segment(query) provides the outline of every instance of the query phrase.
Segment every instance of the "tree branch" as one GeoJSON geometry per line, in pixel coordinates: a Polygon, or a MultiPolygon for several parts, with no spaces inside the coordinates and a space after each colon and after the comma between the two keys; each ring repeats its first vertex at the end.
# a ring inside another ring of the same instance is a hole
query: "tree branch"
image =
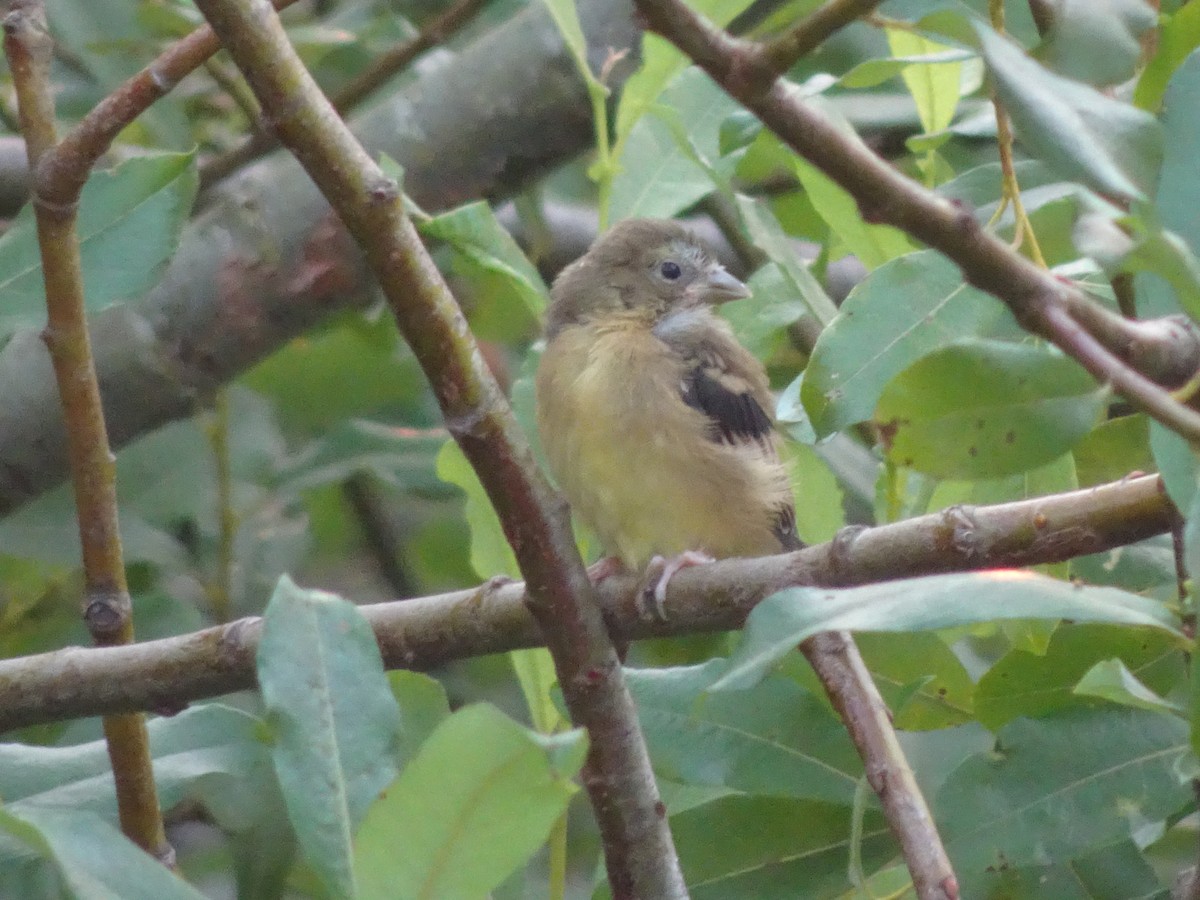
{"type": "MultiPolygon", "coordinates": [[[[643,619],[636,597],[637,577],[612,576],[596,590],[611,634],[620,641],[740,629],[750,611],[765,597],[792,585],[841,587],[934,574],[1053,563],[1122,546],[1168,532],[1180,519],[1157,476],[1142,476],[1079,491],[986,507],[960,507],[884,526],[847,532],[834,541],[789,554],[757,559],[733,559],[683,570],[669,584],[666,621],[643,619]]],[[[202,631],[122,648],[97,649],[71,648],[0,662],[0,730],[110,712],[138,710],[177,711],[193,701],[254,687],[254,658],[260,620],[249,618],[202,631]]],[[[388,667],[429,670],[458,659],[541,645],[537,624],[525,606],[525,585],[515,582],[361,607],[374,629],[388,667]]]]}
{"type": "MultiPolygon", "coordinates": [[[[17,94],[20,120],[34,182],[34,206],[48,317],[43,336],[53,366],[68,442],[68,452],[82,552],[84,583],[82,616],[95,644],[102,647],[129,645],[134,641],[131,601],[127,585],[119,530],[115,472],[85,317],[84,284],[78,230],[78,199],[90,162],[75,186],[58,184],[54,165],[59,154],[50,71],[53,49],[41,0],[15,1],[4,20],[5,46],[17,94]]],[[[113,774],[121,831],[147,852],[173,867],[175,854],[168,843],[159,806],[145,719],[139,712],[104,716],[103,729],[113,774]]]]}
{"type": "Polygon", "coordinates": [[[610,884],[614,898],[686,898],[682,875],[632,701],[573,538],[566,508],[537,468],[528,445],[500,389],[486,367],[461,312],[404,210],[402,194],[351,134],[290,45],[277,15],[264,0],[198,0],[198,5],[249,84],[282,144],[294,154],[364,251],[400,329],[429,380],[450,431],[478,475],[502,523],[528,587],[528,605],[544,634],[572,722],[590,733],[589,748],[582,775],[600,829],[610,884]]]}
{"type": "Polygon", "coordinates": [[[1180,403],[1154,381],[1124,364],[1117,355],[1077,324],[1095,317],[1080,310],[1093,302],[1074,287],[1029,262],[979,225],[972,212],[923,188],[890,166],[860,141],[842,131],[814,106],[802,102],[787,82],[759,64],[756,52],[712,25],[679,0],[636,0],[636,5],[648,27],[677,46],[796,152],[815,165],[855,197],[866,220],[896,226],[944,253],[960,267],[968,283],[1004,301],[1025,329],[1053,342],[1102,382],[1111,384],[1133,404],[1192,441],[1200,440],[1200,413],[1180,403]]]}
{"type": "MultiPolygon", "coordinates": [[[[180,247],[158,287],[138,302],[112,307],[89,319],[111,443],[117,448],[163,424],[192,414],[213,390],[336,312],[367,305],[374,290],[361,257],[318,192],[287,155],[273,155],[248,168],[213,192],[208,210],[186,228],[180,247]]],[[[592,137],[592,123],[585,89],[551,19],[536,3],[465,48],[454,60],[425,69],[405,91],[374,107],[355,123],[356,132],[373,155],[386,153],[405,167],[407,193],[428,210],[442,209],[472,198],[504,196],[585,149],[592,137]]],[[[0,382],[8,386],[0,410],[0,516],[61,482],[67,471],[65,435],[58,415],[53,375],[35,331],[18,331],[0,352],[0,382]]],[[[638,36],[627,0],[593,0],[580,9],[591,57],[597,67],[612,47],[636,49],[638,36]]],[[[615,87],[637,63],[633,59],[611,73],[615,87]]]]}
{"type": "MultiPolygon", "coordinates": [[[[340,90],[333,100],[334,107],[345,116],[390,79],[406,68],[421,54],[443,42],[471,21],[488,0],[458,0],[424,27],[417,35],[376,58],[371,65],[340,90]]],[[[200,166],[201,192],[205,192],[220,180],[277,147],[279,143],[266,128],[259,128],[241,145],[229,152],[205,162],[200,166]]]]}

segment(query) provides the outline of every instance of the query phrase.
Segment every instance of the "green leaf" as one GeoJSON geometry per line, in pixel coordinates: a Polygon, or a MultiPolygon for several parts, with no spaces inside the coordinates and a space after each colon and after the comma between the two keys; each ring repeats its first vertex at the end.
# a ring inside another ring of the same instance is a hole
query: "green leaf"
{"type": "Polygon", "coordinates": [[[1065,76],[1102,87],[1127,81],[1134,75],[1142,52],[1140,40],[1144,33],[1155,26],[1157,18],[1155,11],[1145,0],[1103,0],[1082,5],[1062,3],[1054,11],[1053,24],[1039,52],[1041,59],[1051,68],[1065,76]]]}
{"type": "Polygon", "coordinates": [[[1118,480],[1135,471],[1152,472],[1156,467],[1149,445],[1149,418],[1141,413],[1104,421],[1073,449],[1080,486],[1088,487],[1118,480]]]}
{"type": "Polygon", "coordinates": [[[331,327],[307,334],[289,343],[250,371],[242,381],[272,399],[275,413],[285,431],[324,435],[348,418],[387,412],[392,419],[401,418],[394,413],[401,410],[410,421],[422,422],[420,404],[425,402],[427,387],[416,361],[402,346],[393,320],[388,314],[372,319],[357,313],[341,317],[331,327]]]}
{"type": "Polygon", "coordinates": [[[736,199],[739,212],[753,241],[780,269],[796,296],[801,298],[817,321],[824,325],[832,321],[837,314],[837,309],[808,267],[798,257],[791,240],[765,202],[738,195],[736,199]]]}
{"type": "Polygon", "coordinates": [[[922,358],[890,382],[880,398],[875,417],[887,454],[896,463],[941,478],[984,478],[1020,472],[1046,463],[1065,453],[1097,424],[1109,393],[1073,360],[1042,346],[976,340],[947,347],[922,358]]]}
{"type": "Polygon", "coordinates": [[[1200,476],[1200,462],[1195,451],[1187,439],[1157,422],[1152,420],[1149,431],[1150,447],[1169,496],[1179,510],[1191,509],[1200,476]]]}
{"type": "MultiPolygon", "coordinates": [[[[192,707],[170,718],[153,718],[148,725],[158,797],[163,809],[172,809],[184,801],[200,803],[215,824],[230,835],[235,854],[253,862],[239,868],[239,878],[252,877],[257,870],[261,879],[289,867],[294,846],[267,747],[263,741],[263,722],[247,713],[214,703],[192,707]]],[[[97,813],[115,827],[118,820],[110,761],[104,740],[66,747],[39,747],[0,743],[0,792],[12,812],[27,806],[70,809],[74,816],[85,810],[97,813]]],[[[0,840],[0,896],[28,897],[29,892],[12,887],[22,876],[22,858],[9,843],[0,840]]]]}
{"type": "Polygon", "coordinates": [[[621,171],[614,180],[611,201],[612,220],[634,217],[671,218],[692,205],[716,187],[711,171],[724,181],[732,174],[734,159],[720,156],[719,131],[721,123],[738,108],[737,104],[700,69],[693,67],[682,72],[666,89],[657,103],[634,125],[622,147],[621,171]]]}
{"type": "Polygon", "coordinates": [[[1057,865],[1009,866],[989,872],[979,882],[981,896],[1011,898],[1023,900],[1127,900],[1132,897],[1147,900],[1170,900],[1171,892],[1163,886],[1152,867],[1132,839],[1106,845],[1057,865]]]}
{"type": "Polygon", "coordinates": [[[420,223],[417,228],[423,236],[444,242],[452,250],[455,273],[468,282],[477,301],[470,317],[474,331],[481,336],[502,340],[519,337],[536,327],[547,301],[548,291],[538,271],[526,257],[507,230],[502,227],[487,202],[480,201],[462,206],[420,223]]]}
{"type": "Polygon", "coordinates": [[[436,462],[437,474],[443,481],[461,488],[465,496],[465,515],[471,531],[470,559],[472,567],[480,578],[490,578],[497,575],[520,576],[515,555],[505,536],[496,512],[473,469],[455,442],[448,439],[439,454],[436,462]]]}
{"type": "Polygon", "coordinates": [[[1133,708],[1180,715],[1180,708],[1157,695],[1131,673],[1118,658],[1097,663],[1080,679],[1073,692],[1080,696],[1095,697],[1133,708]]]}
{"type": "MultiPolygon", "coordinates": [[[[80,244],[86,307],[94,311],[139,296],[149,290],[156,282],[176,248],[183,225],[190,212],[198,182],[192,153],[163,153],[132,158],[108,171],[95,173],[86,184],[81,195],[77,231],[80,244]]],[[[0,239],[0,291],[5,300],[0,311],[0,337],[19,327],[46,322],[45,295],[32,205],[27,205],[0,239]]]]}
{"type": "Polygon", "coordinates": [[[836,319],[821,333],[804,376],[801,398],[819,437],[871,418],[885,385],[917,360],[935,350],[967,337],[1017,335],[1020,330],[1006,308],[992,297],[964,284],[959,268],[934,251],[924,251],[897,258],[870,273],[846,298],[836,319]]]}
{"type": "Polygon", "coordinates": [[[607,89],[593,76],[587,57],[587,42],[582,30],[574,0],[542,0],[551,15],[573,59],[580,74],[586,80],[589,92],[597,91],[607,95],[607,89]]]}
{"type": "Polygon", "coordinates": [[[1139,78],[1134,93],[1133,102],[1139,107],[1153,113],[1159,112],[1169,81],[1176,70],[1200,44],[1200,6],[1193,4],[1184,4],[1172,14],[1164,15],[1158,36],[1156,51],[1139,78]]]}
{"type": "Polygon", "coordinates": [[[420,747],[429,736],[451,713],[445,688],[435,679],[422,673],[400,670],[387,671],[388,681],[400,711],[400,749],[396,755],[401,769],[418,753],[420,747]]]}
{"type": "Polygon", "coordinates": [[[862,771],[861,763],[839,720],[814,696],[787,678],[770,678],[748,690],[707,694],[708,689],[725,668],[725,660],[712,660],[704,665],[666,669],[627,670],[627,681],[638,706],[639,716],[657,774],[681,783],[725,787],[744,793],[799,797],[850,806],[862,771]]]}
{"type": "Polygon", "coordinates": [[[817,212],[850,253],[857,257],[867,269],[872,270],[891,260],[914,251],[913,244],[903,232],[891,226],[868,223],[864,221],[858,203],[847,191],[814,166],[796,157],[793,163],[794,171],[817,212]]]}
{"type": "MultiPolygon", "coordinates": [[[[844,87],[856,89],[873,88],[900,74],[909,67],[917,64],[928,65],[958,63],[977,58],[976,54],[970,51],[951,49],[944,49],[939,51],[908,56],[904,55],[895,55],[885,58],[870,59],[857,64],[839,78],[838,83],[844,87]]],[[[888,30],[889,37],[900,32],[888,30]]],[[[956,82],[955,86],[956,100],[958,86],[956,82]]]]}
{"type": "Polygon", "coordinates": [[[394,758],[399,738],[399,710],[385,677],[378,646],[368,622],[351,603],[321,591],[300,589],[284,575],[266,609],[257,657],[258,680],[276,740],[272,751],[291,820],[307,858],[333,895],[350,898],[356,893],[350,836],[372,802],[396,773],[394,758]]]}
{"type": "Polygon", "coordinates": [[[363,900],[485,896],[539,847],[577,789],[572,781],[584,759],[587,738],[578,730],[546,738],[518,726],[493,707],[478,705],[459,710],[436,729],[416,757],[369,812],[356,840],[355,863],[363,900]]]}
{"type": "MultiPolygon", "coordinates": [[[[671,826],[691,900],[728,900],[742,897],[757,900],[788,900],[834,896],[850,887],[846,872],[846,860],[851,851],[850,808],[791,799],[749,796],[726,796],[671,817],[671,826]]],[[[880,813],[868,811],[864,817],[862,839],[858,849],[868,871],[881,867],[896,850],[880,813]]]]}
{"type": "MultiPolygon", "coordinates": [[[[647,32],[643,35],[642,66],[626,80],[616,113],[615,126],[618,148],[640,118],[652,107],[667,84],[692,62],[672,44],[655,34],[647,32]]],[[[749,0],[699,0],[689,7],[721,28],[751,4],[749,0]]]]}
{"type": "Polygon", "coordinates": [[[508,655],[526,701],[531,721],[536,729],[543,734],[552,734],[570,725],[554,702],[553,689],[557,683],[557,677],[552,657],[546,647],[512,650],[508,655]]]}
{"type": "Polygon", "coordinates": [[[1130,837],[1146,823],[1162,821],[1193,802],[1187,779],[1196,774],[1185,723],[1173,716],[1127,708],[1072,709],[1050,718],[1014,721],[999,733],[995,751],[970,758],[950,776],[936,797],[935,812],[965,898],[983,896],[979,884],[989,869],[1032,863],[1063,862],[1100,844],[1130,837]]]}
{"type": "Polygon", "coordinates": [[[370,420],[349,419],[336,424],[324,436],[309,443],[279,471],[274,480],[278,489],[292,494],[316,487],[332,484],[340,485],[355,473],[366,472],[397,488],[435,494],[448,493],[434,473],[436,456],[446,441],[444,429],[418,429],[387,426],[370,420]]]}
{"type": "Polygon", "coordinates": [[[1118,659],[1140,680],[1157,692],[1166,693],[1176,688],[1185,677],[1183,651],[1177,639],[1157,630],[1086,624],[1063,624],[1056,629],[1043,656],[1021,649],[1010,650],[979,678],[975,694],[975,712],[981,723],[994,731],[1017,717],[1040,717],[1060,709],[1087,705],[1087,701],[1074,692],[1074,687],[1089,670],[1102,661],[1118,659]]]}
{"type": "Polygon", "coordinates": [[[976,573],[931,576],[847,589],[790,588],[773,595],[753,609],[725,675],[713,685],[713,690],[735,690],[754,685],[800,642],[819,632],[840,630],[898,632],[933,630],[1003,620],[1068,618],[1080,621],[1152,626],[1179,637],[1177,620],[1161,604],[1112,588],[1087,588],[1017,570],[999,570],[976,573]]]}
{"type": "Polygon", "coordinates": [[[847,524],[843,507],[843,490],[841,482],[824,457],[814,447],[792,443],[783,448],[782,455],[790,477],[793,495],[803,499],[796,507],[797,534],[806,543],[811,545],[833,539],[839,530],[847,524]]]}
{"type": "MultiPolygon", "coordinates": [[[[959,61],[916,62],[904,67],[900,73],[917,106],[923,129],[928,134],[942,131],[949,126],[954,117],[958,102],[962,65],[959,61]]],[[[894,56],[903,57],[928,56],[949,51],[948,47],[934,42],[914,31],[888,28],[886,32],[889,45],[894,56]]]]}
{"type": "Polygon", "coordinates": [[[906,731],[942,729],[971,721],[974,684],[957,656],[938,635],[919,632],[906,634],[901,640],[890,634],[862,633],[855,639],[868,669],[892,712],[895,726],[906,731]],[[906,702],[898,703],[907,693],[906,702]]]}
{"type": "MultiPolygon", "coordinates": [[[[1185,237],[1192,261],[1200,252],[1200,184],[1195,177],[1195,161],[1200,150],[1200,136],[1194,126],[1195,120],[1189,111],[1200,107],[1200,53],[1192,53],[1173,76],[1167,89],[1162,117],[1165,149],[1154,202],[1156,219],[1154,230],[1165,231],[1185,237]]],[[[1165,279],[1179,272],[1169,258],[1149,261],[1151,274],[1165,262],[1171,265],[1161,278],[1139,276],[1135,281],[1139,312],[1150,318],[1181,311],[1178,286],[1169,284],[1165,279]]],[[[1175,254],[1175,247],[1160,248],[1162,254],[1175,254]]],[[[1195,318],[1199,313],[1194,302],[1188,311],[1195,318]]]]}
{"type": "Polygon", "coordinates": [[[740,343],[760,360],[766,360],[788,343],[787,328],[803,316],[808,307],[792,282],[775,263],[767,263],[754,272],[747,284],[753,294],[750,298],[720,304],[719,314],[730,322],[740,343]]]}
{"type": "Polygon", "coordinates": [[[11,806],[0,809],[0,829],[9,832],[52,861],[68,896],[81,900],[203,900],[205,895],[192,887],[126,838],[117,828],[95,814],[87,811],[55,809],[24,805],[18,808],[11,806]]]}
{"type": "Polygon", "coordinates": [[[1127,201],[1146,198],[1153,190],[1163,157],[1163,132],[1158,122],[1144,111],[1109,97],[1087,85],[1051,73],[1030,58],[1020,48],[977,21],[975,28],[999,98],[1003,103],[1024,146],[1067,177],[1084,182],[1100,192],[1127,201]]]}

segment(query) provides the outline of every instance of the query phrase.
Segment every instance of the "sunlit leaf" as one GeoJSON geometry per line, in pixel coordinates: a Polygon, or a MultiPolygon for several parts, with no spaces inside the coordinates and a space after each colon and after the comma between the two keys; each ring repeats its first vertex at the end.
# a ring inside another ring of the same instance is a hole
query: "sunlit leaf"
{"type": "Polygon", "coordinates": [[[1151,626],[1178,636],[1176,619],[1160,604],[1117,589],[1084,587],[1022,571],[1000,570],[988,572],[932,576],[845,589],[791,588],[771,596],[752,611],[726,674],[713,686],[713,690],[737,690],[755,684],[800,642],[819,632],[843,630],[896,632],[933,630],[1001,620],[1067,618],[1079,621],[1151,626]]]}

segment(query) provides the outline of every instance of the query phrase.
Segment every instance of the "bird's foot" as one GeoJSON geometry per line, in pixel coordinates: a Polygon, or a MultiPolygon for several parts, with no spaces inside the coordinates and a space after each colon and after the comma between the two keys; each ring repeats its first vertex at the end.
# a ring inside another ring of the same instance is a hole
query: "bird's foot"
{"type": "Polygon", "coordinates": [[[668,617],[665,609],[666,591],[671,580],[681,569],[713,562],[714,558],[708,554],[698,551],[689,550],[669,558],[656,556],[651,560],[642,588],[639,592],[639,611],[643,617],[666,621],[668,617]],[[661,571],[657,573],[657,580],[654,573],[661,567],[661,571]]]}
{"type": "Polygon", "coordinates": [[[587,575],[594,586],[608,578],[625,570],[625,566],[617,556],[605,556],[586,568],[587,575]]]}

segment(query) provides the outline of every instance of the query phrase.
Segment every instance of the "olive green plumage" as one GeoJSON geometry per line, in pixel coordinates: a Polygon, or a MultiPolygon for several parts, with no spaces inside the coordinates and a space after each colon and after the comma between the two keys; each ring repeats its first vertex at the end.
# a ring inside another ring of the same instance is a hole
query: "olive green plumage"
{"type": "Polygon", "coordinates": [[[671,556],[697,550],[716,557],[760,555],[800,546],[795,536],[793,502],[787,473],[780,461],[770,413],[772,403],[763,366],[737,342],[727,324],[713,313],[713,305],[750,295],[744,285],[726,272],[699,241],[677,222],[633,219],[616,225],[555,280],[547,323],[548,343],[537,374],[538,430],[555,476],[577,515],[626,566],[639,571],[656,555],[671,556]]]}

